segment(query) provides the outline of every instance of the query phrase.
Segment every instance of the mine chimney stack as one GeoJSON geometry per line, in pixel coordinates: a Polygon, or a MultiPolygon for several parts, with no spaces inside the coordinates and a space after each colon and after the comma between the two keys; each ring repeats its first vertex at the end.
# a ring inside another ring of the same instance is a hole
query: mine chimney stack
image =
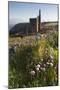
{"type": "Polygon", "coordinates": [[[39,8],[39,33],[41,29],[41,10],[39,8]]]}

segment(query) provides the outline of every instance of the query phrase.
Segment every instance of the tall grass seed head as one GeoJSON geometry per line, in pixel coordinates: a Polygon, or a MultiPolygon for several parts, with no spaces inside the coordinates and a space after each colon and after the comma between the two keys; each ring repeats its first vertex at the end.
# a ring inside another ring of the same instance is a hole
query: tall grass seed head
{"type": "Polygon", "coordinates": [[[52,47],[51,46],[50,50],[52,53],[54,51],[52,47]]]}
{"type": "Polygon", "coordinates": [[[50,55],[50,59],[54,59],[52,55],[50,55]]]}
{"type": "Polygon", "coordinates": [[[48,48],[45,48],[45,51],[48,51],[48,48]]]}
{"type": "Polygon", "coordinates": [[[54,64],[54,60],[52,59],[51,58],[50,63],[54,64]]]}

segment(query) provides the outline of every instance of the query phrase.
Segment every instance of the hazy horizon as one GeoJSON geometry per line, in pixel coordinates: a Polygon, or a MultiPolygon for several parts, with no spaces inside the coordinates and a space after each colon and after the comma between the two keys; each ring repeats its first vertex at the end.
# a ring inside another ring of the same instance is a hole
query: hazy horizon
{"type": "Polygon", "coordinates": [[[19,23],[25,22],[29,22],[29,18],[36,18],[39,14],[39,8],[41,11],[41,22],[54,21],[58,21],[58,5],[56,4],[48,4],[42,3],[44,4],[40,3],[33,3],[21,2],[9,1],[9,25],[13,25],[19,23]]]}

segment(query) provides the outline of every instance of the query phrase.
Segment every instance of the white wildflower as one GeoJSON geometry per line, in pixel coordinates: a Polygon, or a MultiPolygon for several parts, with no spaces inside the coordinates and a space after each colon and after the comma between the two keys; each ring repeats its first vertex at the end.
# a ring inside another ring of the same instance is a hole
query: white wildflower
{"type": "Polygon", "coordinates": [[[56,70],[56,67],[55,68],[56,70]]]}
{"type": "Polygon", "coordinates": [[[40,69],[42,70],[42,66],[40,69]]]}
{"type": "Polygon", "coordinates": [[[49,53],[47,52],[49,51],[45,51],[45,54],[49,53]]]}
{"type": "Polygon", "coordinates": [[[39,71],[39,68],[36,68],[37,71],[39,71]]]}
{"type": "Polygon", "coordinates": [[[50,63],[50,66],[53,66],[53,63],[50,63]]]}
{"type": "Polygon", "coordinates": [[[35,66],[38,68],[40,68],[40,64],[39,64],[35,66]]]}
{"type": "Polygon", "coordinates": [[[39,68],[43,71],[45,71],[45,68],[39,68]]]}
{"type": "Polygon", "coordinates": [[[14,50],[16,53],[17,47],[17,46],[14,46],[14,50]]]}
{"type": "Polygon", "coordinates": [[[44,64],[44,67],[46,67],[46,64],[44,64]]]}
{"type": "Polygon", "coordinates": [[[31,73],[30,74],[34,76],[35,75],[35,71],[33,70],[29,72],[31,73]]]}
{"type": "Polygon", "coordinates": [[[43,58],[40,60],[43,61],[43,58]]]}
{"type": "Polygon", "coordinates": [[[43,71],[45,71],[45,68],[42,68],[43,71]]]}
{"type": "Polygon", "coordinates": [[[49,62],[47,62],[47,65],[49,65],[49,62]]]}
{"type": "Polygon", "coordinates": [[[41,37],[43,38],[44,36],[42,33],[41,37]]]}

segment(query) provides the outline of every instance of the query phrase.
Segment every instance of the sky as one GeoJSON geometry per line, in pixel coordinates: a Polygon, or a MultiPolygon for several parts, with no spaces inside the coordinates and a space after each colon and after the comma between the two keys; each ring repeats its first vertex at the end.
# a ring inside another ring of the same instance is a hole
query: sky
{"type": "Polygon", "coordinates": [[[8,5],[9,7],[9,22],[10,24],[17,23],[21,22],[19,23],[24,22],[29,22],[29,18],[36,18],[39,14],[39,8],[41,11],[41,22],[50,21],[58,21],[58,5],[56,4],[48,4],[34,3],[29,3],[19,2],[9,1],[8,5]]]}

